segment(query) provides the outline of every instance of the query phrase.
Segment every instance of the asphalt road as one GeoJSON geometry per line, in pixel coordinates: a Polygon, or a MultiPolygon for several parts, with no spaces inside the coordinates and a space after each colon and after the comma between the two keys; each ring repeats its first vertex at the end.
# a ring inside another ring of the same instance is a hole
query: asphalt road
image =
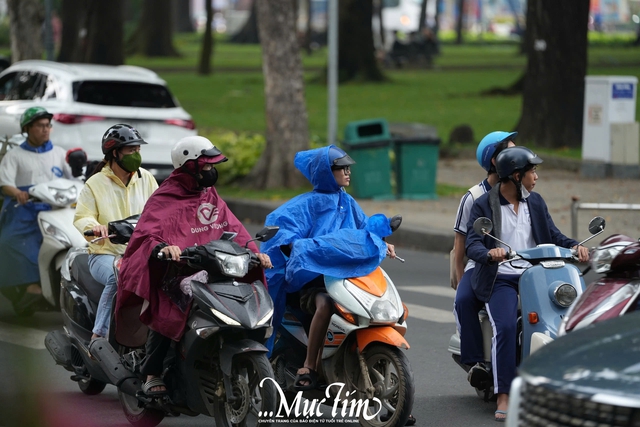
{"type": "MultiPolygon", "coordinates": [[[[416,393],[413,414],[417,417],[419,426],[496,426],[493,418],[494,404],[483,402],[466,382],[466,375],[453,361],[447,350],[448,341],[455,328],[452,312],[453,293],[448,284],[448,259],[442,253],[429,253],[398,249],[398,255],[406,259],[404,265],[396,260],[385,260],[383,266],[399,289],[403,299],[410,309],[407,337],[411,347],[407,352],[414,373],[416,393]]],[[[46,332],[61,327],[60,315],[56,313],[39,313],[28,319],[17,319],[5,299],[0,301],[0,426],[81,426],[112,427],[129,425],[120,408],[116,388],[109,386],[98,396],[86,396],[80,392],[75,382],[69,380],[70,373],[55,364],[42,343],[46,332]]],[[[212,426],[212,418],[202,416],[192,418],[184,415],[176,418],[166,418],[160,426],[212,426]]]]}

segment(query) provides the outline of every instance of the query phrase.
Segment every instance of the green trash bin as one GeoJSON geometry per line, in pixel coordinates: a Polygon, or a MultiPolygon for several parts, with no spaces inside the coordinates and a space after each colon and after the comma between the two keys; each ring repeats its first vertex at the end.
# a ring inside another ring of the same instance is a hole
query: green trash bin
{"type": "MultiPolygon", "coordinates": [[[[393,139],[396,157],[397,190],[398,198],[407,199],[437,199],[436,187],[437,168],[440,140],[434,127],[416,124],[405,124],[403,132],[393,133],[393,139]]],[[[393,130],[397,130],[399,125],[395,125],[393,130]]]]}
{"type": "Polygon", "coordinates": [[[391,183],[391,171],[390,150],[392,141],[387,121],[383,119],[372,119],[352,122],[348,123],[345,128],[343,145],[348,153],[357,163],[351,167],[352,178],[350,193],[357,198],[388,199],[394,198],[391,183]]]}

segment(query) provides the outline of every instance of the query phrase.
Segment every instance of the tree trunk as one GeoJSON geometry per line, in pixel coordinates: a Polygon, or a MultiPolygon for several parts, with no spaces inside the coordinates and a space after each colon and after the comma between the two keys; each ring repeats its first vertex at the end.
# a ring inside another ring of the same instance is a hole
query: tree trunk
{"type": "Polygon", "coordinates": [[[213,48],[212,26],[213,16],[213,11],[212,0],[205,0],[206,14],[206,25],[203,37],[200,61],[198,67],[198,73],[202,75],[208,75],[211,71],[211,59],[213,48]]]}
{"type": "Polygon", "coordinates": [[[306,21],[305,46],[306,51],[309,56],[313,53],[311,46],[312,46],[312,37],[313,33],[312,24],[312,0],[306,0],[307,17],[306,21]]]}
{"type": "Polygon", "coordinates": [[[10,24],[10,34],[11,42],[12,62],[29,59],[42,59],[43,50],[42,35],[42,27],[44,20],[44,8],[42,2],[38,0],[7,0],[7,5],[10,24]]]}
{"type": "Polygon", "coordinates": [[[172,43],[172,0],[143,0],[142,12],[139,24],[137,28],[132,35],[128,42],[128,53],[138,53],[148,57],[179,56],[172,43]]]}
{"type": "Polygon", "coordinates": [[[62,0],[61,7],[62,32],[60,49],[58,53],[57,61],[62,62],[81,62],[84,57],[86,37],[80,38],[81,29],[86,28],[87,10],[87,2],[83,0],[62,0]]]}
{"type": "Polygon", "coordinates": [[[191,0],[173,0],[174,20],[174,29],[176,33],[193,33],[195,30],[194,25],[191,18],[191,0]]]}
{"type": "Polygon", "coordinates": [[[339,0],[339,51],[338,55],[339,71],[339,78],[341,82],[357,79],[365,81],[382,81],[386,79],[381,71],[376,60],[372,28],[373,0],[339,0]]]}
{"type": "Polygon", "coordinates": [[[258,23],[262,48],[266,111],[266,147],[260,159],[245,181],[253,187],[260,189],[285,188],[296,188],[307,182],[293,165],[295,153],[309,148],[308,119],[305,103],[302,67],[296,33],[294,3],[290,0],[257,1],[258,23]]]}
{"type": "Polygon", "coordinates": [[[457,0],[458,14],[456,24],[456,44],[458,45],[462,44],[463,40],[462,33],[463,29],[465,2],[465,0],[457,0]]]}
{"type": "Polygon", "coordinates": [[[570,2],[551,0],[528,0],[527,5],[527,14],[526,45],[528,60],[524,85],[522,114],[517,129],[520,134],[518,139],[522,144],[533,143],[545,147],[580,147],[582,138],[584,91],[584,82],[587,64],[587,27],[589,8],[589,0],[577,0],[570,2]]]}
{"type": "Polygon", "coordinates": [[[119,65],[124,64],[124,43],[123,39],[124,35],[124,17],[123,0],[112,0],[108,2],[91,2],[88,8],[87,29],[86,50],[84,62],[90,63],[110,65],[119,65]],[[104,25],[105,22],[109,22],[109,25],[104,25]]]}
{"type": "Polygon", "coordinates": [[[242,29],[232,36],[230,37],[229,42],[233,43],[244,44],[256,44],[260,43],[260,37],[258,29],[258,21],[257,4],[259,0],[254,0],[251,8],[249,17],[246,22],[242,29]]]}
{"type": "Polygon", "coordinates": [[[427,0],[422,0],[419,22],[419,32],[421,33],[423,29],[425,26],[426,22],[427,0]]]}

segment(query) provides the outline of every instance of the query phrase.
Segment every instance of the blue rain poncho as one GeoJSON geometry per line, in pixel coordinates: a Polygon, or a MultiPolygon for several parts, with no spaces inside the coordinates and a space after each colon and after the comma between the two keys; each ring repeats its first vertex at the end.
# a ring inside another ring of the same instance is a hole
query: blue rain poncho
{"type": "MultiPolygon", "coordinates": [[[[269,255],[275,268],[266,271],[269,292],[274,302],[275,307],[273,324],[275,329],[280,325],[285,308],[286,294],[300,290],[303,286],[320,275],[344,278],[364,276],[372,272],[386,256],[387,247],[382,238],[391,234],[389,220],[382,213],[367,217],[354,199],[337,184],[331,169],[329,150],[333,145],[321,148],[296,153],[294,164],[313,185],[313,191],[297,196],[281,206],[266,217],[265,225],[281,227],[275,237],[261,245],[261,251],[269,255]],[[292,245],[290,256],[286,257],[279,247],[292,245]]],[[[275,332],[267,345],[272,349],[275,332]]]]}

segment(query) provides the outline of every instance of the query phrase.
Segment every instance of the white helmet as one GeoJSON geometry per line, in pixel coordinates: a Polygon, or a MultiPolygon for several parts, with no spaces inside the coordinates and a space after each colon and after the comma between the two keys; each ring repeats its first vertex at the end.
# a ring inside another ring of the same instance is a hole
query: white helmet
{"type": "Polygon", "coordinates": [[[228,160],[212,143],[209,139],[201,136],[188,136],[179,140],[172,149],[171,153],[171,157],[174,168],[178,168],[182,166],[189,160],[195,160],[203,156],[207,157],[208,163],[217,164],[228,160]]]}

